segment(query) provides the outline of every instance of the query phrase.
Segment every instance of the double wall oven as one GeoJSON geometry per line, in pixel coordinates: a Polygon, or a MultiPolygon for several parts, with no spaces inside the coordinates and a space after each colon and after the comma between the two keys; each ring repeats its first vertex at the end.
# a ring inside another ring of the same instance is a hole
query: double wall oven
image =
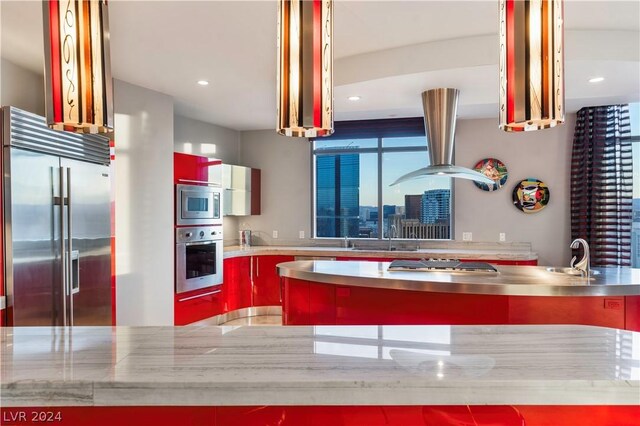
{"type": "Polygon", "coordinates": [[[176,294],[222,285],[223,280],[223,243],[222,220],[222,187],[211,185],[195,185],[177,184],[176,189],[176,242],[175,259],[176,271],[176,294]]]}

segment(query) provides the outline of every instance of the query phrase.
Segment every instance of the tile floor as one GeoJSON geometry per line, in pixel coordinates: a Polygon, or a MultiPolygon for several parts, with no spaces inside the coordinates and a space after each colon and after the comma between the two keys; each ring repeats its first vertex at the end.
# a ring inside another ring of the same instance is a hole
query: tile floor
{"type": "Polygon", "coordinates": [[[241,318],[229,321],[220,325],[234,325],[232,326],[241,325],[255,326],[264,325],[282,325],[282,316],[270,315],[265,315],[263,316],[258,316],[241,318]]]}
{"type": "MultiPolygon", "coordinates": [[[[282,325],[282,316],[278,315],[261,315],[263,316],[258,316],[241,318],[229,321],[220,325],[240,326],[241,325],[255,326],[264,325],[282,325]]],[[[192,324],[190,325],[219,325],[211,319],[205,319],[192,324]]]]}

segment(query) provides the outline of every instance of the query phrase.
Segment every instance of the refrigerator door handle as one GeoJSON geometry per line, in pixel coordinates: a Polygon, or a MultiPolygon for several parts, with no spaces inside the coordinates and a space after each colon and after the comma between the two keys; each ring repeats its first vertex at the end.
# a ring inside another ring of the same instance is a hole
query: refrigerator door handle
{"type": "MultiPolygon", "coordinates": [[[[66,181],[67,197],[67,241],[68,239],[67,248],[67,283],[66,285],[69,292],[69,311],[70,325],[74,326],[74,317],[73,294],[77,292],[73,288],[74,264],[72,242],[72,203],[71,180],[71,168],[67,166],[66,173],[67,177],[66,181]]],[[[77,259],[74,265],[78,266],[79,264],[77,259]]]]}
{"type": "Polygon", "coordinates": [[[65,203],[64,190],[64,167],[59,167],[59,197],[54,198],[54,203],[59,204],[60,206],[60,249],[61,265],[62,305],[62,311],[63,325],[67,327],[67,297],[68,291],[66,270],[67,266],[65,242],[65,232],[64,207],[65,203]]]}
{"type": "Polygon", "coordinates": [[[80,259],[79,250],[73,250],[70,255],[71,267],[69,276],[70,288],[71,297],[75,294],[79,293],[80,289],[79,261],[80,259]]]}

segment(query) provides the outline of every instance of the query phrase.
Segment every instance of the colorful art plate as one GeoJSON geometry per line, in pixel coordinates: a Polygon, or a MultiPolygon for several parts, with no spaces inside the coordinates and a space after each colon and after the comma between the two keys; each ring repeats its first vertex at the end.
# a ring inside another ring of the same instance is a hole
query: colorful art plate
{"type": "Polygon", "coordinates": [[[517,208],[525,213],[535,213],[543,209],[548,203],[550,199],[550,193],[549,189],[545,183],[535,178],[528,178],[521,181],[514,187],[512,196],[513,202],[516,207],[517,208]]]}
{"type": "Polygon", "coordinates": [[[485,191],[495,191],[505,185],[508,175],[507,167],[500,160],[493,158],[485,158],[477,163],[474,167],[474,170],[485,175],[490,179],[494,180],[495,184],[489,185],[484,183],[473,181],[476,186],[485,191]]]}

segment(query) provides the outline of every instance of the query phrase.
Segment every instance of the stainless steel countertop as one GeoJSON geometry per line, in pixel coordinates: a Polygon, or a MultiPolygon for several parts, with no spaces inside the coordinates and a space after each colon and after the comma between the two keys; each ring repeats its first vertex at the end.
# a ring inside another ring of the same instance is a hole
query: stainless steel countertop
{"type": "Polygon", "coordinates": [[[590,279],[568,276],[547,271],[546,267],[532,266],[496,266],[499,272],[466,272],[444,271],[425,272],[403,271],[387,272],[389,262],[343,261],[297,261],[278,264],[277,268],[280,276],[328,284],[417,291],[448,293],[523,296],[609,296],[640,295],[640,269],[622,268],[592,268],[600,273],[590,279]]]}

